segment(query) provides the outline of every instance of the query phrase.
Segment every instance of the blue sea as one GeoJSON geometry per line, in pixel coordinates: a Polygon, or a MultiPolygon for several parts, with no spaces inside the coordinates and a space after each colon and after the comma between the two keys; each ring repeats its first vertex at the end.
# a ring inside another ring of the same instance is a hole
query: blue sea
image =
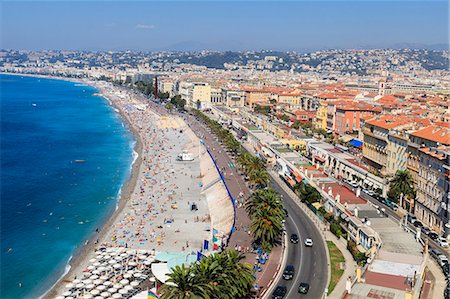
{"type": "Polygon", "coordinates": [[[120,188],[130,175],[133,153],[134,139],[130,132],[106,100],[93,94],[99,92],[91,87],[67,81],[5,75],[0,75],[1,95],[0,109],[1,147],[1,227],[1,289],[0,298],[36,298],[48,290],[67,269],[67,262],[72,255],[115,209],[120,188]],[[75,160],[86,160],[76,164],[75,160]]]}

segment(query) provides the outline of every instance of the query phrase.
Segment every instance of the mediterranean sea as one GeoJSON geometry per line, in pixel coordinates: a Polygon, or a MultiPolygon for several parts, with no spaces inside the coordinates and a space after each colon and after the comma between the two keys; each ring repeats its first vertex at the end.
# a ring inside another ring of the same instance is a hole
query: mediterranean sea
{"type": "Polygon", "coordinates": [[[93,95],[98,91],[91,87],[67,81],[6,75],[0,75],[1,99],[0,103],[1,155],[0,181],[1,185],[0,201],[1,263],[1,280],[0,299],[37,298],[50,288],[66,270],[69,259],[84,242],[115,210],[121,187],[129,177],[133,158],[134,139],[127,127],[104,98],[93,95]]]}

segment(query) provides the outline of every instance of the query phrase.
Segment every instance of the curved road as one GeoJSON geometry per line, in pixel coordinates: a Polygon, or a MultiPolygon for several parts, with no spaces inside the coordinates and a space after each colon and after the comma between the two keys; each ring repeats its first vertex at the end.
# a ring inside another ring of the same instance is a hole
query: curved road
{"type": "Polygon", "coordinates": [[[276,285],[284,285],[289,289],[286,298],[322,298],[324,291],[327,286],[328,274],[327,252],[323,242],[321,233],[311,220],[284,190],[276,182],[272,180],[272,187],[283,196],[285,209],[289,212],[285,225],[287,234],[289,240],[291,234],[296,233],[300,239],[298,244],[289,243],[287,247],[287,258],[286,265],[294,265],[295,269],[295,274],[292,280],[286,281],[281,276],[276,285]],[[308,294],[304,295],[297,293],[298,285],[302,282],[306,282],[311,286],[308,294]],[[306,247],[303,241],[307,238],[311,238],[314,243],[313,247],[306,247]]]}
{"type": "MultiPolygon", "coordinates": [[[[288,288],[288,292],[285,298],[322,298],[327,285],[328,275],[327,252],[324,245],[321,234],[318,229],[305,213],[283,189],[277,182],[272,179],[272,186],[284,199],[284,206],[288,213],[285,224],[287,236],[289,241],[291,234],[296,233],[300,239],[298,244],[293,244],[288,241],[287,248],[287,256],[286,265],[290,264],[295,266],[295,274],[293,280],[285,281],[280,275],[280,279],[273,284],[274,289],[278,285],[284,285],[288,288]],[[310,289],[307,295],[302,295],[297,292],[298,286],[301,282],[305,282],[310,285],[310,289]],[[311,238],[314,242],[313,247],[306,247],[303,241],[307,238],[311,238]]],[[[230,179],[235,180],[240,190],[244,191],[245,187],[240,185],[235,177],[230,179]]],[[[164,108],[159,105],[152,105],[158,107],[159,112],[166,112],[164,108]]],[[[219,143],[213,141],[215,139],[209,138],[216,146],[221,147],[219,143]]],[[[202,124],[202,133],[209,135],[202,124]]],[[[194,120],[196,119],[189,115],[185,115],[187,119],[194,120]]],[[[227,156],[224,149],[219,156],[227,156]]],[[[271,298],[271,293],[268,297],[271,298]]]]}

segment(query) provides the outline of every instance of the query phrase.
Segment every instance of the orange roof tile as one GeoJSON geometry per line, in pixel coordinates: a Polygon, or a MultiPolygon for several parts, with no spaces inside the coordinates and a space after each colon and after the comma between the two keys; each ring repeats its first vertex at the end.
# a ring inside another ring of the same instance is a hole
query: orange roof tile
{"type": "Polygon", "coordinates": [[[411,133],[411,135],[424,139],[432,141],[438,142],[443,145],[450,145],[450,128],[448,127],[445,128],[437,126],[429,126],[427,127],[419,130],[415,132],[411,133]]]}

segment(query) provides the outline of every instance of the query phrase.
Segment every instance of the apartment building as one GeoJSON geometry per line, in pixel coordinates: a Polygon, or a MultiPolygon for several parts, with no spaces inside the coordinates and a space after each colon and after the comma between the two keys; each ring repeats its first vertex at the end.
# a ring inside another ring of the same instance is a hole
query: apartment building
{"type": "Polygon", "coordinates": [[[408,146],[409,153],[408,164],[408,168],[411,172],[415,181],[416,197],[414,204],[414,212],[417,218],[423,223],[438,233],[444,232],[445,226],[449,221],[450,215],[449,211],[450,207],[449,199],[450,161],[450,127],[429,126],[410,134],[408,146]]]}
{"type": "Polygon", "coordinates": [[[315,127],[313,128],[326,130],[327,126],[327,112],[328,110],[327,103],[325,100],[321,100],[315,117],[313,121],[313,126],[315,127]]]}
{"type": "Polygon", "coordinates": [[[372,105],[368,105],[363,103],[350,103],[348,104],[340,105],[336,107],[335,124],[335,133],[342,135],[349,133],[357,133],[360,129],[360,121],[361,117],[368,117],[373,116],[380,113],[381,109],[377,108],[372,105]]]}
{"type": "Polygon", "coordinates": [[[271,96],[271,92],[266,90],[248,89],[249,88],[245,89],[244,88],[245,100],[245,106],[252,108],[256,105],[259,104],[266,104],[270,103],[271,96]]]}
{"type": "Polygon", "coordinates": [[[158,77],[158,91],[164,93],[168,93],[170,98],[171,97],[173,96],[173,91],[174,85],[172,79],[166,78],[162,78],[158,77]]]}
{"type": "Polygon", "coordinates": [[[211,100],[210,100],[212,105],[222,105],[225,103],[224,98],[224,93],[222,89],[223,88],[211,87],[211,100]]]}
{"type": "Polygon", "coordinates": [[[284,94],[279,94],[278,97],[277,103],[281,104],[285,104],[289,109],[297,109],[301,107],[300,104],[300,96],[302,96],[298,93],[282,93],[284,94]]]}
{"type": "Polygon", "coordinates": [[[368,165],[370,169],[383,175],[393,175],[398,170],[406,169],[407,154],[406,153],[408,145],[407,129],[411,128],[415,121],[404,116],[383,115],[366,121],[362,130],[361,129],[364,143],[363,150],[363,161],[368,165]]]}
{"type": "Polygon", "coordinates": [[[187,106],[198,109],[202,109],[207,108],[211,106],[211,87],[208,83],[198,82],[193,82],[181,81],[178,86],[179,92],[182,98],[186,100],[187,106]]]}

